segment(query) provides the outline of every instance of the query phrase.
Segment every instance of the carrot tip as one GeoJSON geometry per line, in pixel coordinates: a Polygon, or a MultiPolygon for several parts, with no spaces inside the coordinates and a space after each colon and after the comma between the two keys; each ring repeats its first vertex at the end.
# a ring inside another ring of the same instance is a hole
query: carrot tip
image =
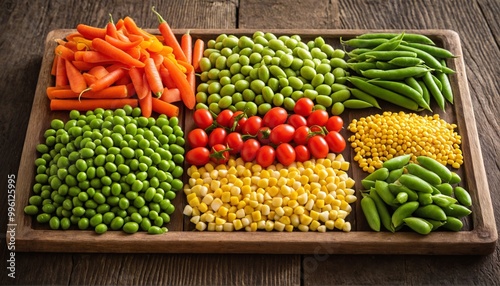
{"type": "Polygon", "coordinates": [[[82,94],[86,92],[91,90],[90,86],[89,88],[85,89],[81,91],[78,97],[78,101],[81,101],[81,98],[82,94]]]}

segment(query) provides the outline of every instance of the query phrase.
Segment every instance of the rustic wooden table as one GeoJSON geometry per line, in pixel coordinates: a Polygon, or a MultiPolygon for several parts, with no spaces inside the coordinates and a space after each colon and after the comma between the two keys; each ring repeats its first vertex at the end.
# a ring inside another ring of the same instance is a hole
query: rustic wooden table
{"type": "MultiPolygon", "coordinates": [[[[496,112],[500,109],[500,48],[500,26],[496,17],[500,12],[500,2],[496,0],[450,0],[434,1],[428,0],[398,1],[376,0],[313,0],[295,1],[291,0],[265,1],[252,0],[230,1],[110,1],[44,1],[2,0],[0,4],[0,48],[3,56],[0,60],[0,107],[0,126],[2,133],[0,149],[2,182],[6,187],[8,175],[17,173],[42,58],[46,35],[53,29],[74,28],[79,23],[102,26],[107,22],[109,13],[116,17],[132,16],[143,28],[156,28],[158,22],[149,9],[154,5],[164,16],[173,28],[220,29],[248,28],[252,29],[449,29],[456,31],[460,36],[469,87],[498,230],[500,223],[499,123],[496,112]]],[[[15,253],[15,278],[9,277],[8,262],[11,252],[6,248],[7,212],[7,190],[2,188],[0,212],[0,251],[2,259],[1,284],[74,284],[78,285],[95,284],[163,284],[196,285],[241,284],[251,285],[274,284],[314,285],[319,284],[460,284],[499,285],[500,269],[500,244],[497,243],[495,252],[486,256],[352,255],[332,255],[172,254],[139,254],[15,253]]]]}

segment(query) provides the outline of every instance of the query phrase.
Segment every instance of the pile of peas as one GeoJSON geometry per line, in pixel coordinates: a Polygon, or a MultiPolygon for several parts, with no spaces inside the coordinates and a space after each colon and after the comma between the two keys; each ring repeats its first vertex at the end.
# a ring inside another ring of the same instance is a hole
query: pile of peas
{"type": "Polygon", "coordinates": [[[184,133],[177,117],[168,118],[162,114],[157,119],[142,117],[140,108],[128,106],[112,111],[99,108],[81,115],[79,111],[73,110],[69,113],[70,118],[66,123],[59,119],[53,119],[44,134],[45,142],[37,145],[36,149],[40,155],[35,161],[36,175],[32,194],[29,199],[29,204],[24,210],[26,214],[36,216],[38,223],[48,223],[51,229],[68,229],[73,226],[79,229],[94,229],[96,233],[102,234],[109,229],[133,233],[142,230],[152,234],[159,234],[167,231],[165,225],[176,208],[171,202],[176,196],[176,192],[184,188],[182,182],[184,155],[184,133]]]}
{"type": "Polygon", "coordinates": [[[280,106],[292,112],[296,101],[303,97],[308,97],[316,103],[316,109],[331,110],[333,114],[340,114],[344,109],[342,102],[350,97],[350,93],[345,86],[347,65],[344,59],[345,53],[342,49],[335,49],[320,36],[305,43],[298,34],[290,36],[285,35],[277,36],[272,33],[257,31],[251,37],[222,34],[215,39],[207,42],[207,48],[204,52],[204,57],[200,60],[201,78],[202,83],[198,86],[196,95],[197,109],[208,109],[217,114],[224,109],[245,111],[248,116],[257,115],[263,115],[273,107],[280,106]]]}

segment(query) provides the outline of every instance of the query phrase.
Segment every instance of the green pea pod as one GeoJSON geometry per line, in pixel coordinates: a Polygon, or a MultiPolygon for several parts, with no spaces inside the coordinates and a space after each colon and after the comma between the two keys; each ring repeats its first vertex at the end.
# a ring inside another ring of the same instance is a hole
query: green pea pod
{"type": "Polygon", "coordinates": [[[408,173],[416,176],[428,182],[429,184],[434,185],[438,185],[442,183],[441,179],[438,175],[431,171],[419,165],[414,163],[411,163],[406,166],[406,168],[408,171],[408,173]]]}
{"type": "Polygon", "coordinates": [[[407,67],[416,66],[424,64],[424,61],[421,59],[414,57],[397,57],[392,59],[387,63],[401,67],[407,67]]]}
{"type": "Polygon", "coordinates": [[[374,201],[371,197],[367,196],[364,196],[361,200],[361,207],[370,228],[375,231],[380,231],[381,221],[380,222],[380,217],[378,212],[374,201]]]}
{"type": "Polygon", "coordinates": [[[375,183],[375,188],[376,192],[383,201],[388,205],[395,207],[398,205],[393,202],[395,201],[395,197],[389,189],[388,184],[387,182],[379,180],[378,179],[375,183]]]}
{"type": "Polygon", "coordinates": [[[462,205],[456,204],[452,204],[447,207],[441,209],[445,212],[447,216],[452,216],[458,218],[464,217],[467,216],[472,213],[472,211],[466,207],[462,205]]]}
{"type": "Polygon", "coordinates": [[[423,81],[419,80],[418,81],[418,85],[421,87],[422,91],[422,96],[428,105],[430,106],[430,94],[428,89],[423,81]]]}
{"type": "Polygon", "coordinates": [[[433,225],[429,222],[424,219],[417,217],[408,217],[404,219],[403,218],[403,222],[409,227],[416,232],[420,234],[425,235],[429,234],[432,230],[433,229],[433,225]]]}
{"type": "MultiPolygon", "coordinates": [[[[439,81],[441,82],[442,86],[442,93],[446,100],[452,104],[453,104],[453,94],[451,86],[450,81],[447,74],[443,72],[436,72],[436,76],[439,81]]],[[[446,66],[445,62],[446,61],[442,60],[440,61],[443,66],[446,66]]]]}
{"type": "Polygon", "coordinates": [[[384,88],[391,90],[397,93],[405,96],[414,101],[423,108],[431,111],[430,107],[419,92],[410,86],[402,82],[391,81],[383,80],[372,80],[369,82],[384,88]]]}
{"type": "Polygon", "coordinates": [[[438,59],[426,52],[426,51],[405,45],[399,45],[396,50],[413,52],[417,54],[417,57],[423,60],[428,67],[437,71],[442,71],[443,68],[441,64],[438,59]]]}
{"type": "Polygon", "coordinates": [[[436,230],[445,224],[447,222],[440,221],[429,219],[424,219],[428,222],[431,223],[433,227],[432,226],[432,231],[435,231],[436,230]]]}
{"type": "Polygon", "coordinates": [[[453,186],[449,183],[443,183],[439,185],[435,185],[434,187],[440,191],[440,193],[448,196],[452,196],[453,194],[453,186]]]}
{"type": "Polygon", "coordinates": [[[454,58],[455,56],[449,50],[435,46],[422,44],[420,43],[405,43],[403,44],[424,51],[433,56],[436,58],[454,58]]]}
{"type": "Polygon", "coordinates": [[[468,191],[463,188],[463,187],[458,186],[454,188],[454,195],[458,202],[464,206],[468,207],[472,206],[472,200],[470,195],[468,191]]]}
{"type": "Polygon", "coordinates": [[[403,192],[407,194],[408,196],[408,201],[417,201],[419,197],[417,193],[414,191],[400,184],[394,183],[390,183],[389,185],[389,189],[396,197],[399,193],[403,192]]]}
{"type": "Polygon", "coordinates": [[[447,207],[451,205],[456,203],[457,201],[456,199],[450,196],[445,195],[441,194],[436,194],[438,195],[432,195],[432,202],[436,205],[440,206],[441,207],[447,207]]]}
{"type": "Polygon", "coordinates": [[[401,44],[403,38],[405,33],[403,32],[390,39],[390,40],[377,46],[372,49],[374,51],[391,51],[393,50],[401,44]]]}
{"type": "Polygon", "coordinates": [[[411,158],[411,154],[404,154],[406,155],[397,156],[390,159],[384,162],[382,166],[390,171],[403,168],[405,166],[408,164],[411,158]]]}
{"type": "Polygon", "coordinates": [[[387,39],[380,38],[366,39],[355,38],[345,41],[340,38],[340,40],[341,44],[355,48],[373,48],[381,44],[390,41],[387,39]]]}
{"type": "MultiPolygon", "coordinates": [[[[347,63],[348,68],[349,68],[355,71],[356,73],[361,74],[362,69],[363,70],[366,70],[376,68],[376,63],[374,62],[362,61],[364,62],[347,63]]],[[[356,56],[358,56],[357,54],[356,56]]]]}
{"type": "Polygon", "coordinates": [[[389,61],[395,58],[400,57],[411,57],[416,58],[417,54],[413,52],[405,51],[372,51],[374,50],[367,52],[362,54],[356,58],[356,59],[360,61],[364,60],[371,59],[379,61],[389,61]]]}
{"type": "MultiPolygon", "coordinates": [[[[384,61],[377,61],[376,64],[376,68],[382,70],[391,70],[401,68],[397,66],[384,61]]],[[[370,58],[371,57],[367,56],[368,58],[367,60],[374,60],[374,58],[370,58]]]]}
{"type": "Polygon", "coordinates": [[[463,228],[463,224],[461,220],[457,218],[452,216],[448,216],[445,223],[442,227],[449,230],[454,231],[459,231],[463,228]]]}
{"type": "Polygon", "coordinates": [[[369,103],[373,106],[379,109],[381,109],[381,108],[376,98],[356,88],[350,88],[351,94],[356,98],[365,101],[369,103]]]}
{"type": "Polygon", "coordinates": [[[418,163],[427,169],[435,173],[441,178],[444,183],[446,183],[450,181],[452,175],[450,170],[447,167],[440,163],[436,160],[430,157],[424,156],[418,156],[417,159],[418,163]]]}
{"type": "Polygon", "coordinates": [[[427,67],[404,67],[400,68],[388,70],[372,69],[360,72],[365,77],[373,79],[394,80],[403,80],[408,77],[418,77],[424,75],[430,71],[427,67]]]}
{"type": "Polygon", "coordinates": [[[427,218],[442,221],[446,220],[446,215],[442,208],[438,206],[433,204],[428,204],[430,205],[421,206],[412,214],[418,217],[425,218],[427,218]]]}
{"type": "Polygon", "coordinates": [[[349,99],[342,102],[343,104],[346,108],[355,109],[362,109],[367,108],[374,107],[373,105],[368,102],[358,99],[349,99]]]}
{"type": "Polygon", "coordinates": [[[433,200],[432,199],[432,194],[430,193],[419,193],[418,196],[418,202],[422,205],[428,205],[432,204],[433,200]]]}
{"type": "Polygon", "coordinates": [[[373,200],[376,206],[382,225],[388,230],[392,232],[395,232],[395,230],[391,223],[391,216],[387,207],[387,206],[377,193],[375,189],[372,188],[369,195],[373,200]]]}
{"type": "Polygon", "coordinates": [[[410,201],[412,202],[407,202],[398,207],[393,213],[391,218],[392,224],[394,228],[398,228],[400,226],[404,223],[403,219],[404,219],[411,216],[415,210],[419,207],[419,203],[415,201],[410,201]]]}
{"type": "Polygon", "coordinates": [[[416,176],[409,174],[402,174],[398,181],[402,184],[409,188],[419,192],[428,193],[430,194],[434,192],[430,184],[424,180],[416,176]]]}
{"type": "MultiPolygon", "coordinates": [[[[404,33],[402,40],[406,42],[419,43],[430,45],[435,45],[435,44],[430,38],[426,36],[421,34],[409,33],[404,33]]],[[[356,38],[361,39],[374,39],[376,38],[391,39],[397,36],[399,34],[393,33],[388,33],[383,32],[379,33],[366,33],[356,37],[356,38]]]]}
{"type": "Polygon", "coordinates": [[[375,181],[379,180],[383,181],[386,180],[389,175],[389,171],[387,168],[383,167],[376,170],[364,178],[364,180],[370,180],[375,182],[375,181]]]}
{"type": "Polygon", "coordinates": [[[389,174],[388,179],[387,177],[386,182],[390,184],[396,182],[403,173],[404,172],[404,168],[398,168],[400,169],[395,169],[390,171],[389,174]]]}
{"type": "MultiPolygon", "coordinates": [[[[409,77],[404,80],[407,85],[408,85],[414,89],[418,92],[423,96],[423,90],[421,86],[418,82],[414,77],[409,77]]],[[[427,103],[428,105],[428,102],[427,103]]]]}

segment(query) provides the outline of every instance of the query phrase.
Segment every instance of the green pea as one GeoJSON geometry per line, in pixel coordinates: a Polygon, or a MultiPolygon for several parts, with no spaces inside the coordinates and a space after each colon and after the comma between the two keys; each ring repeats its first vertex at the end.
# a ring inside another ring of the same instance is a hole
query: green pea
{"type": "Polygon", "coordinates": [[[161,228],[155,225],[156,226],[152,226],[147,230],[148,232],[148,234],[163,234],[164,232],[161,228]]]}
{"type": "Polygon", "coordinates": [[[124,219],[122,217],[118,216],[111,221],[110,226],[112,230],[117,230],[122,229],[122,228],[124,225],[124,219]]]}
{"type": "Polygon", "coordinates": [[[38,207],[36,205],[30,204],[32,205],[29,205],[24,208],[24,212],[29,215],[36,215],[38,212],[38,207]]]}
{"type": "Polygon", "coordinates": [[[308,80],[312,80],[316,75],[316,70],[313,68],[309,66],[303,66],[300,70],[300,75],[303,77],[308,80]]]}
{"type": "Polygon", "coordinates": [[[293,110],[295,106],[295,102],[292,98],[288,97],[284,99],[284,103],[283,104],[285,109],[289,111],[293,111],[293,110]]]}
{"type": "Polygon", "coordinates": [[[139,224],[137,222],[129,221],[123,225],[123,230],[127,233],[132,234],[138,231],[139,229],[139,224]]]}

